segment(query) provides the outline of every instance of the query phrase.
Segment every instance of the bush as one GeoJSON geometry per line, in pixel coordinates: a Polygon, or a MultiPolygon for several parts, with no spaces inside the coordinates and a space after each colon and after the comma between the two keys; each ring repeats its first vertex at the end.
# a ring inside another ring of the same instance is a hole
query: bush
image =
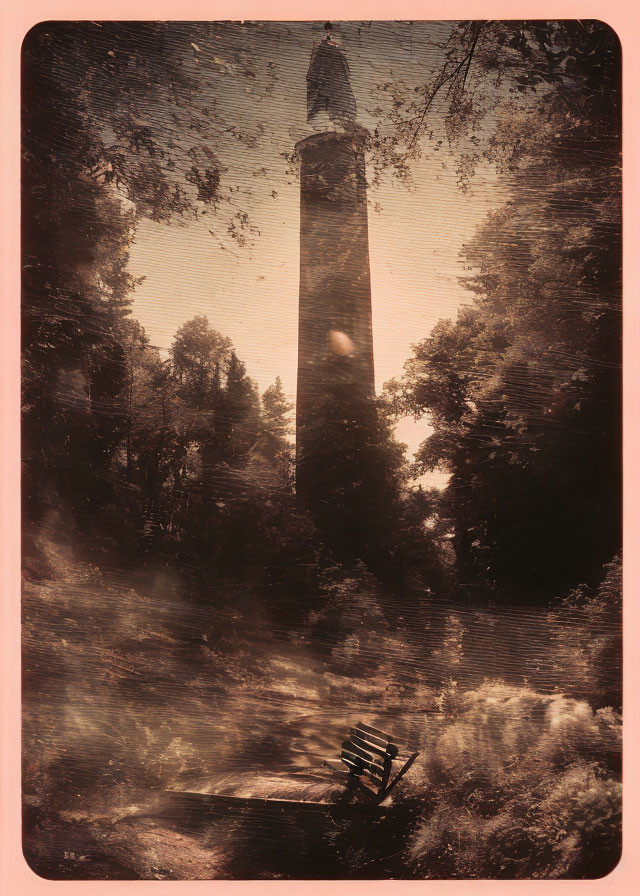
{"type": "Polygon", "coordinates": [[[407,856],[413,875],[435,878],[591,878],[606,874],[616,863],[620,850],[621,785],[618,777],[621,742],[621,717],[611,709],[592,710],[586,702],[492,682],[459,695],[453,684],[441,694],[440,732],[434,740],[425,732],[423,751],[408,781],[420,820],[411,838],[407,856]]]}
{"type": "Polygon", "coordinates": [[[622,706],[622,567],[621,556],[616,556],[613,561],[605,566],[605,577],[596,591],[583,585],[573,590],[563,602],[559,611],[553,611],[550,615],[550,622],[562,618],[571,620],[571,626],[558,627],[559,634],[553,647],[554,671],[559,682],[571,682],[572,693],[589,701],[595,707],[611,707],[619,711],[622,706]]]}

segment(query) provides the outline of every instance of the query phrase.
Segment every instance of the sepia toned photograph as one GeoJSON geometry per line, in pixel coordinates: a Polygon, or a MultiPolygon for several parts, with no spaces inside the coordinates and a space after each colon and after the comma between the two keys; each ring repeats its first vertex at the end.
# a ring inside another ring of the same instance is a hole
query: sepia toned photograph
{"type": "Polygon", "coordinates": [[[622,256],[621,50],[617,35],[602,21],[47,21],[33,27],[22,45],[22,837],[25,860],[38,876],[52,880],[347,880],[596,879],[608,875],[620,860],[622,832],[622,256]]]}

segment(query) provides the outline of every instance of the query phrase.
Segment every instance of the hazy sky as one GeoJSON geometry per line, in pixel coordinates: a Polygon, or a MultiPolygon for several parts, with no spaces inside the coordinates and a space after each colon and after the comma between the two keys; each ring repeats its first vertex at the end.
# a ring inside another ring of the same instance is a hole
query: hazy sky
{"type": "MultiPolygon", "coordinates": [[[[306,74],[313,42],[323,35],[322,23],[269,23],[262,26],[220,28],[214,40],[195,41],[194,61],[206,75],[217,113],[242,130],[260,134],[254,146],[233,137],[223,137],[214,148],[225,169],[221,187],[233,205],[184,224],[161,224],[145,221],[139,226],[130,256],[130,273],[145,280],[135,291],[133,312],[154,344],[167,350],[178,327],[196,314],[206,314],[212,326],[231,338],[249,373],[263,391],[279,375],[290,398],[295,401],[296,378],[299,265],[299,182],[287,172],[288,162],[281,154],[292,152],[295,142],[306,134],[306,74]],[[246,212],[257,231],[243,248],[226,237],[224,215],[235,207],[246,212]]],[[[369,226],[376,389],[392,377],[400,375],[412,345],[427,336],[440,317],[455,317],[459,305],[471,297],[457,282],[464,270],[458,253],[490,209],[502,204],[505,197],[492,170],[479,171],[469,192],[463,193],[456,185],[455,160],[448,154],[445,141],[440,152],[427,151],[413,170],[413,183],[410,189],[389,177],[369,194],[369,226]]],[[[447,35],[445,23],[345,23],[335,29],[348,55],[360,123],[371,128],[376,124],[371,112],[389,100],[378,85],[402,78],[411,86],[423,83],[442,58],[437,42],[447,35]]],[[[428,431],[426,421],[399,423],[397,434],[413,453],[428,431]]]]}

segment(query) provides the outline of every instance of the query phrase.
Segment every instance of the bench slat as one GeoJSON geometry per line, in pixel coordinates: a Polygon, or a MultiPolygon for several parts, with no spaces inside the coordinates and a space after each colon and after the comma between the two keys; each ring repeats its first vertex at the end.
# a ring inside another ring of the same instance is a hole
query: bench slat
{"type": "Polygon", "coordinates": [[[361,727],[358,726],[351,729],[350,733],[362,738],[384,750],[386,750],[388,742],[385,740],[367,732],[361,727]]]}
{"type": "Polygon", "coordinates": [[[378,766],[367,762],[355,754],[343,749],[341,761],[354,770],[358,774],[366,773],[373,777],[379,779],[382,783],[384,780],[383,770],[378,766]]]}
{"type": "Polygon", "coordinates": [[[343,748],[341,758],[343,761],[348,760],[354,765],[362,769],[364,769],[366,765],[365,761],[355,753],[350,751],[343,748]]]}
{"type": "Polygon", "coordinates": [[[376,767],[366,769],[366,773],[377,782],[386,783],[386,776],[383,770],[376,767]]]}
{"type": "Polygon", "coordinates": [[[359,728],[351,729],[351,734],[367,742],[367,749],[373,749],[374,745],[383,750],[385,755],[389,756],[393,759],[398,757],[399,748],[392,740],[386,741],[359,728]]]}
{"type": "Polygon", "coordinates": [[[363,759],[368,763],[378,765],[379,767],[383,767],[383,765],[379,758],[372,753],[364,749],[353,741],[353,739],[348,739],[342,745],[342,749],[355,754],[363,759]]]}
{"type": "Polygon", "coordinates": [[[354,731],[352,729],[351,736],[352,741],[358,746],[365,750],[367,750],[383,758],[390,756],[385,749],[368,741],[361,737],[354,731]]]}
{"type": "Polygon", "coordinates": [[[346,739],[342,745],[342,749],[350,752],[360,757],[368,762],[374,762],[374,755],[355,744],[351,739],[346,739]]]}
{"type": "Polygon", "coordinates": [[[359,777],[366,774],[373,779],[377,780],[378,786],[382,786],[384,782],[380,776],[379,780],[360,763],[343,756],[341,761],[345,764],[352,773],[359,777]]]}
{"type": "Polygon", "coordinates": [[[332,759],[325,759],[322,764],[325,767],[331,770],[336,772],[345,773],[344,768],[340,759],[330,758],[332,759]]]}
{"type": "Polygon", "coordinates": [[[390,735],[372,726],[367,725],[359,721],[357,727],[369,734],[371,734],[389,743],[393,742],[393,737],[390,735]]]}

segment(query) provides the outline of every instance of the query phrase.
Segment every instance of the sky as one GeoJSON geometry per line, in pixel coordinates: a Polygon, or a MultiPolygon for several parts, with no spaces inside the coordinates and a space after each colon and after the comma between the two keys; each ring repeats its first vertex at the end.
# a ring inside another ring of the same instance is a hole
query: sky
{"type": "MultiPolygon", "coordinates": [[[[184,63],[198,66],[218,116],[237,131],[258,135],[253,141],[222,133],[214,148],[223,168],[221,187],[227,199],[223,209],[178,223],[141,222],[131,249],[129,269],[134,278],[145,278],[134,292],[133,314],[143,325],[151,342],[166,352],[178,327],[197,314],[206,316],[213,327],[229,337],[261,392],[279,376],[288,396],[294,402],[296,387],[299,266],[299,183],[285,156],[293,151],[295,142],[310,133],[306,120],[306,74],[313,43],[324,36],[321,22],[220,26],[192,43],[193,57],[184,63]],[[253,231],[244,247],[231,240],[226,231],[226,222],[233,211],[247,212],[253,231]]],[[[414,166],[408,187],[390,174],[369,191],[369,234],[376,389],[400,374],[414,344],[427,337],[440,318],[452,318],[471,296],[458,281],[465,273],[460,251],[490,210],[503,204],[507,194],[492,169],[479,169],[469,191],[459,190],[454,160],[444,139],[440,152],[428,148],[414,166]]],[[[337,25],[334,32],[348,55],[359,123],[372,130],[390,98],[383,85],[400,79],[410,87],[424,83],[443,58],[438,43],[446,37],[447,23],[350,23],[337,25]]],[[[409,459],[430,431],[427,420],[403,419],[397,425],[396,436],[408,445],[409,459]]],[[[433,126],[436,131],[443,126],[436,109],[433,126]]],[[[429,484],[440,482],[436,473],[429,484]]]]}

